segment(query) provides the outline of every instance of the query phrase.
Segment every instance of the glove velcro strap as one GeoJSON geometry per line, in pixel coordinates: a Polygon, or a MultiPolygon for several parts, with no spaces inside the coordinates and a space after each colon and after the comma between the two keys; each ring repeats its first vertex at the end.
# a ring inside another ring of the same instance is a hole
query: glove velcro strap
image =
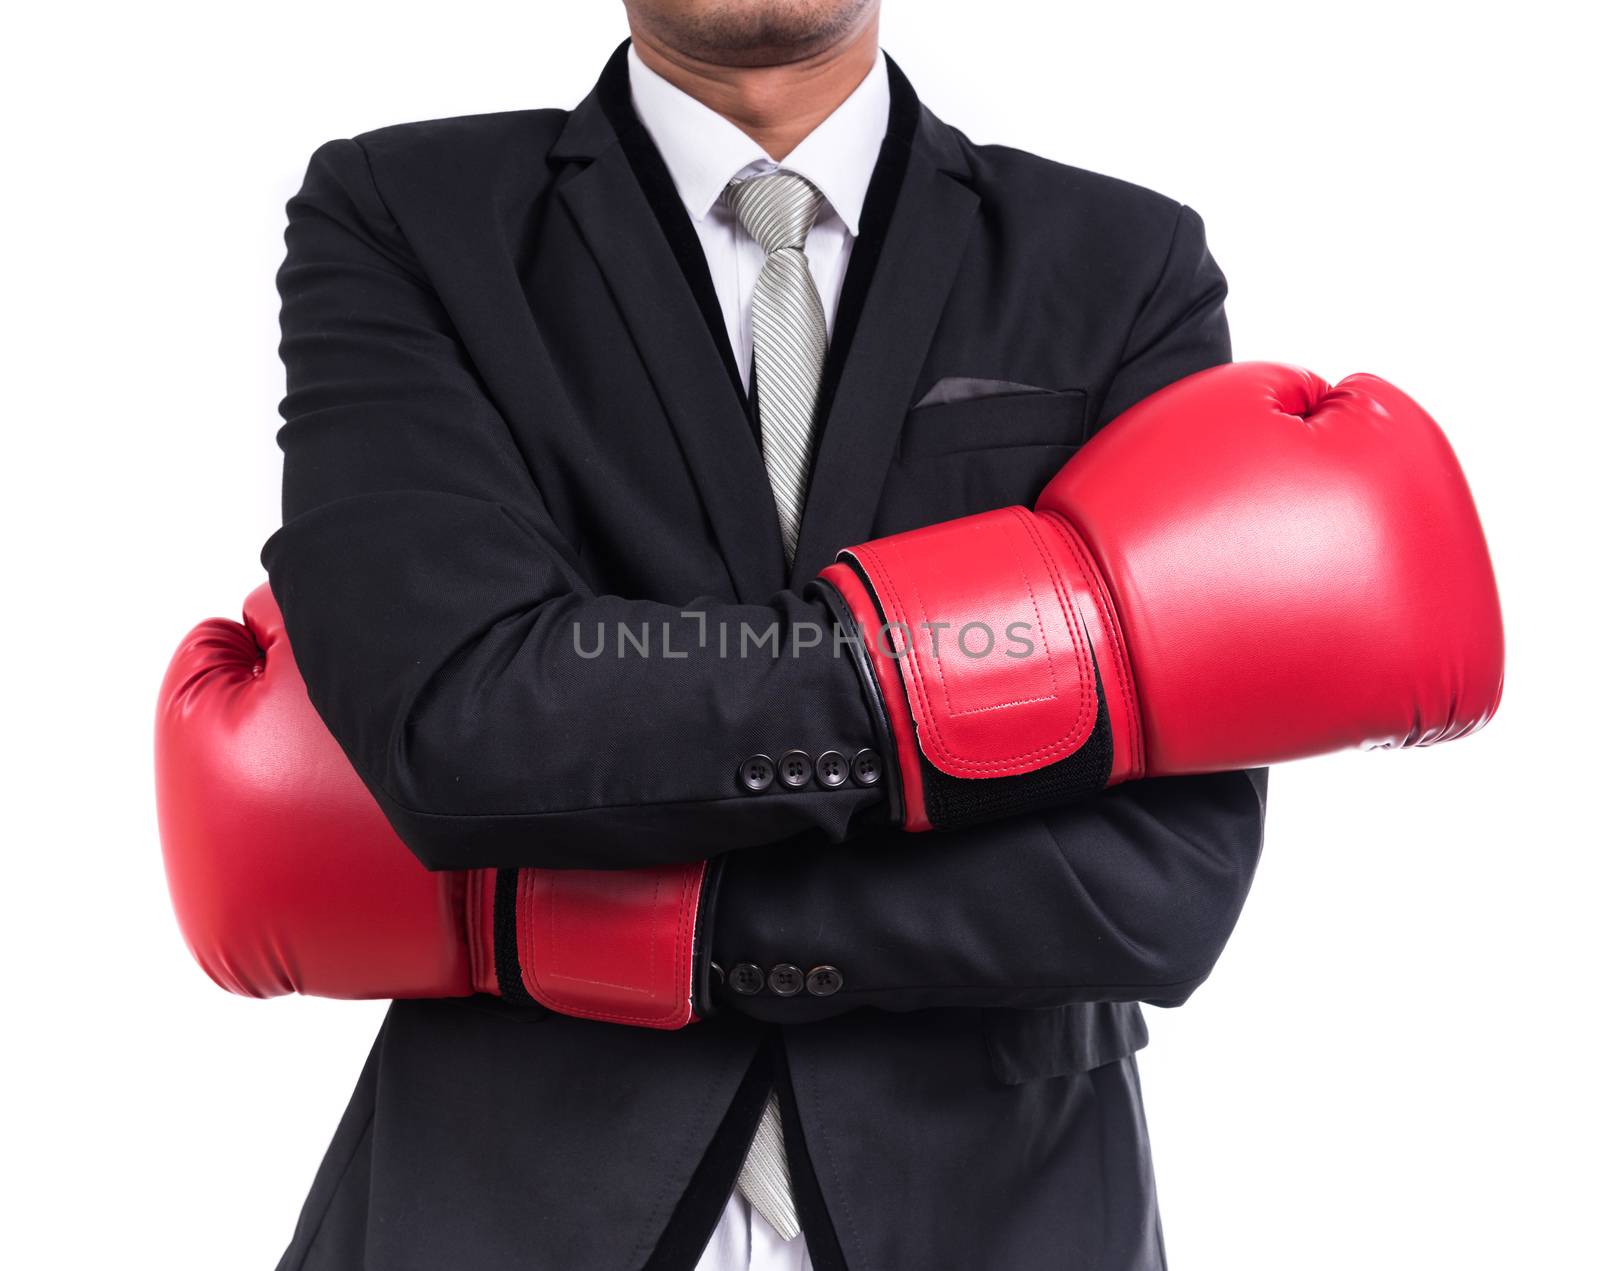
{"type": "Polygon", "coordinates": [[[907,789],[906,828],[965,824],[1086,796],[1137,772],[1141,747],[1137,708],[1120,632],[1103,581],[1083,541],[1066,522],[1013,507],[951,521],[853,547],[822,575],[844,594],[858,619],[887,699],[903,696],[907,720],[897,722],[898,766],[907,789]]]}
{"type": "Polygon", "coordinates": [[[695,1021],[693,1001],[696,938],[705,863],[698,862],[620,870],[501,869],[497,872],[493,910],[495,979],[500,993],[509,999],[530,999],[564,1015],[640,1027],[673,1029],[695,1021]]]}
{"type": "Polygon", "coordinates": [[[1019,775],[1045,767],[1077,751],[1093,730],[1097,714],[1094,659],[1068,576],[1077,569],[1035,515],[1021,508],[1004,508],[857,545],[844,553],[864,574],[884,615],[885,628],[870,635],[893,646],[923,756],[938,770],[954,778],[979,779],[1019,775]]]}
{"type": "Polygon", "coordinates": [[[1112,761],[1112,741],[1098,674],[1095,687],[1102,704],[1091,732],[1077,751],[1047,766],[1027,773],[973,780],[950,777],[929,765],[922,757],[924,802],[930,825],[942,829],[954,829],[1078,801],[1100,793],[1108,785],[1112,761]]]}

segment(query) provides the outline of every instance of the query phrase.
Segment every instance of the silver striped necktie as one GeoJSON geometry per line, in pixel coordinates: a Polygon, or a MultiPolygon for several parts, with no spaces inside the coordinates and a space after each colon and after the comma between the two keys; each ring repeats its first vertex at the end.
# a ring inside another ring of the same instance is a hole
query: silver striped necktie
{"type": "MultiPolygon", "coordinates": [[[[819,191],[801,176],[781,171],[729,184],[725,197],[738,222],[768,254],[754,291],[752,316],[755,381],[764,460],[779,518],[786,560],[793,562],[812,463],[815,407],[827,346],[826,317],[803,247],[823,200],[819,191]]],[[[800,1232],[785,1150],[778,1102],[775,1092],[768,1099],[739,1174],[738,1190],[784,1239],[793,1240],[800,1232]]]]}
{"type": "Polygon", "coordinates": [[[813,456],[815,406],[827,348],[826,317],[803,247],[820,207],[823,195],[800,175],[780,171],[728,184],[725,198],[738,221],[768,255],[755,285],[752,310],[754,375],[764,461],[778,512],[786,559],[793,563],[813,456]]]}
{"type": "Polygon", "coordinates": [[[776,1092],[771,1092],[738,1177],[738,1189],[747,1200],[785,1240],[793,1240],[800,1230],[784,1145],[782,1124],[776,1092]]]}

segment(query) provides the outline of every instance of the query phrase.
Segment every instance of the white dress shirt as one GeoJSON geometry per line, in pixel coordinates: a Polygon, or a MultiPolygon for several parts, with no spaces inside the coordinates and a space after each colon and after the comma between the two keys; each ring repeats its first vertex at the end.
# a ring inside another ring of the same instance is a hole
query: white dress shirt
{"type": "Polygon", "coordinates": [[[765,252],[739,225],[720,197],[730,180],[783,169],[804,176],[823,194],[824,202],[806,242],[806,253],[831,332],[838,301],[868,186],[887,127],[890,97],[886,64],[881,51],[864,81],[780,163],[770,158],[754,140],[733,124],[644,65],[630,46],[628,58],[633,103],[638,116],[658,148],[699,237],[738,365],[747,386],[752,358],[751,308],[756,279],[765,263],[765,252]]]}
{"type": "MultiPolygon", "coordinates": [[[[863,82],[780,163],[775,162],[748,134],[644,65],[631,46],[628,57],[632,99],[637,115],[657,146],[699,237],[742,378],[748,388],[753,346],[751,311],[756,280],[765,263],[765,252],[742,228],[720,198],[729,181],[781,169],[802,175],[820,191],[825,200],[806,241],[806,253],[831,332],[851,249],[859,230],[861,211],[888,122],[890,95],[886,64],[881,51],[863,82]]],[[[698,1271],[813,1271],[803,1236],[787,1241],[735,1190],[698,1266],[698,1271]]]]}

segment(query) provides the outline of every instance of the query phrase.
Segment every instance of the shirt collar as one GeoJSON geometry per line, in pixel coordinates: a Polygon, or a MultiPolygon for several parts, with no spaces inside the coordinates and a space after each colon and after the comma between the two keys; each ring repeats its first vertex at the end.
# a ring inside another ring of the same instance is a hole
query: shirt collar
{"type": "Polygon", "coordinates": [[[890,93],[886,63],[881,49],[863,82],[779,164],[738,127],[646,66],[630,45],[628,59],[631,94],[636,113],[659,150],[689,215],[696,221],[703,221],[733,177],[779,168],[799,174],[816,186],[853,237],[857,234],[862,207],[888,123],[890,93]]]}

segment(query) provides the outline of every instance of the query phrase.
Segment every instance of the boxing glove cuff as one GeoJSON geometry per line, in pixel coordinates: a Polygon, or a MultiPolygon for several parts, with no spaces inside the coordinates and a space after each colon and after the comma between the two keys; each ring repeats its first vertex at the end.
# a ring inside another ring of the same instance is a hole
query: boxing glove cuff
{"type": "Polygon", "coordinates": [[[492,953],[474,964],[492,969],[492,988],[509,1000],[534,1001],[560,1014],[637,1027],[676,1029],[696,1021],[697,978],[705,969],[696,955],[707,866],[704,862],[619,870],[499,869],[492,888],[480,887],[475,913],[492,935],[492,953]]]}
{"type": "Polygon", "coordinates": [[[232,992],[265,997],[291,992],[341,998],[436,998],[488,993],[541,1004],[559,1013],[642,1027],[679,1028],[701,1015],[708,964],[696,932],[709,922],[708,866],[684,863],[625,870],[480,869],[446,872],[427,871],[399,838],[308,700],[277,606],[265,585],[246,600],[244,625],[216,619],[199,625],[179,646],[162,686],[156,725],[157,809],[172,901],[186,940],[203,969],[232,992]]]}
{"type": "Polygon", "coordinates": [[[1124,647],[1106,587],[1082,539],[1065,519],[1012,507],[946,522],[847,548],[820,576],[850,614],[865,663],[886,706],[907,830],[950,828],[1080,798],[1138,773],[1138,713],[1124,647]]]}

